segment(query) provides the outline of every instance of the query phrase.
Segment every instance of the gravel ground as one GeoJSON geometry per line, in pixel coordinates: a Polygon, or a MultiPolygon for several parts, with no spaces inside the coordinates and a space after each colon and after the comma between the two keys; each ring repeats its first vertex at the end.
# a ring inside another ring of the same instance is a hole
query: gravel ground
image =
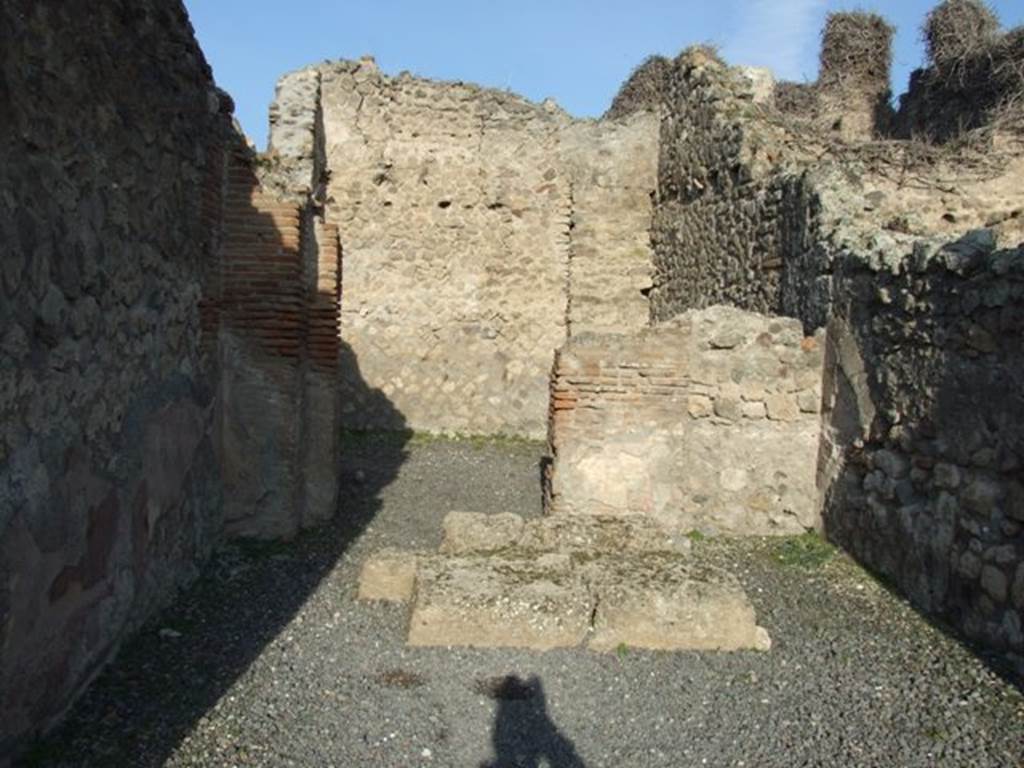
{"type": "Polygon", "coordinates": [[[449,509],[540,514],[539,446],[530,444],[429,441],[406,444],[395,438],[364,438],[348,444],[342,519],[286,545],[233,547],[221,551],[197,586],[131,642],[72,712],[65,727],[33,750],[26,765],[89,766],[611,766],[1024,766],[1024,696],[953,640],[929,624],[844,557],[811,540],[697,541],[695,554],[728,565],[741,577],[774,644],[770,653],[654,653],[625,649],[605,656],[578,650],[541,653],[494,650],[407,649],[403,645],[405,612],[401,607],[356,604],[353,593],[363,557],[385,545],[434,548],[440,541],[440,520],[449,509]]]}

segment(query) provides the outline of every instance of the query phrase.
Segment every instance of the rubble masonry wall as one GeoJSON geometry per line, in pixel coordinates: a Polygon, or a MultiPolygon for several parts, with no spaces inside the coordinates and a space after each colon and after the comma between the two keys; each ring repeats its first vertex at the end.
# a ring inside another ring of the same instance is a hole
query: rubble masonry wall
{"type": "Polygon", "coordinates": [[[944,619],[1024,670],[1024,470],[1024,395],[1024,250],[995,248],[988,231],[983,231],[950,243],[920,241],[893,247],[883,265],[850,253],[839,267],[837,297],[830,326],[819,481],[825,500],[824,521],[827,534],[897,586],[919,607],[944,619]]]}
{"type": "Polygon", "coordinates": [[[756,78],[729,68],[708,51],[698,48],[685,50],[670,66],[667,81],[667,111],[661,122],[658,192],[652,227],[655,272],[652,296],[652,318],[662,321],[686,310],[724,303],[764,314],[785,314],[783,296],[785,254],[802,250],[806,243],[808,211],[801,176],[780,171],[785,150],[779,129],[755,119],[762,99],[771,97],[756,78]]]}
{"type": "MultiPolygon", "coordinates": [[[[317,66],[325,134],[326,175],[323,192],[329,217],[338,222],[344,255],[343,343],[352,357],[342,375],[343,423],[352,428],[411,428],[436,432],[501,433],[539,437],[545,433],[548,381],[554,351],[572,331],[637,329],[648,322],[650,197],[655,185],[656,119],[647,114],[608,124],[573,120],[550,102],[536,105],[511,94],[470,85],[382,75],[370,59],[317,66]]],[[[285,110],[277,111],[271,142],[290,125],[285,110]]]]}
{"type": "Polygon", "coordinates": [[[222,177],[223,105],[180,3],[143,0],[129,5],[73,1],[65,3],[3,3],[0,8],[0,229],[0,667],[0,755],[55,720],[112,656],[120,639],[171,598],[177,588],[193,578],[221,531],[222,500],[217,445],[216,350],[201,333],[200,300],[213,281],[222,177]]]}

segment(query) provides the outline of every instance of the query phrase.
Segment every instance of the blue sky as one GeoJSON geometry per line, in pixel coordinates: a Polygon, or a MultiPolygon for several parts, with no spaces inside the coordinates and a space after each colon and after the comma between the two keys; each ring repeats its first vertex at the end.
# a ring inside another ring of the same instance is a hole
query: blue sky
{"type": "MultiPolygon", "coordinates": [[[[781,78],[813,81],[817,72],[818,38],[827,12],[854,8],[878,11],[897,27],[893,83],[897,92],[904,90],[909,72],[923,60],[918,29],[933,0],[835,2],[831,0],[524,0],[497,2],[493,0],[365,0],[358,2],[339,0],[185,0],[199,39],[219,84],[234,96],[238,120],[261,149],[265,144],[267,112],[277,78],[283,73],[324,59],[353,58],[372,53],[385,73],[396,74],[403,70],[432,78],[465,80],[512,90],[536,101],[550,96],[575,116],[601,115],[632,68],[653,52],[673,56],[690,43],[716,43],[730,63],[768,66],[781,78]]],[[[1007,27],[1024,23],[1024,0],[997,0],[991,4],[1007,27]]]]}

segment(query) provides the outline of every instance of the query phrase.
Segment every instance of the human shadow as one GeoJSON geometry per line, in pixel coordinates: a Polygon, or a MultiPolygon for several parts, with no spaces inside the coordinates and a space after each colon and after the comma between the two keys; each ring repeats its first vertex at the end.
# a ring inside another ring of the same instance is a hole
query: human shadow
{"type": "Polygon", "coordinates": [[[539,768],[544,765],[553,768],[585,768],[585,764],[578,754],[572,741],[561,732],[549,716],[543,685],[539,677],[533,676],[524,681],[514,674],[496,681],[487,693],[499,702],[493,730],[493,743],[496,757],[494,761],[481,764],[480,768],[539,768]]]}
{"type": "MultiPolygon", "coordinates": [[[[236,419],[247,442],[234,448],[234,458],[264,484],[288,483],[289,474],[281,470],[269,476],[261,470],[265,454],[298,467],[300,500],[311,495],[308,468],[312,429],[297,428],[291,441],[288,420],[316,419],[320,410],[301,418],[299,408],[309,408],[309,386],[316,385],[329,396],[330,384],[343,375],[348,389],[386,416],[394,431],[362,453],[362,471],[353,468],[352,441],[341,440],[340,458],[331,451],[317,460],[339,464],[333,473],[322,467],[315,479],[322,486],[336,478],[337,496],[320,493],[324,513],[313,519],[298,515],[303,529],[276,536],[223,537],[210,559],[200,565],[199,578],[125,640],[116,658],[87,689],[55,732],[33,744],[17,765],[52,766],[99,765],[161,767],[290,622],[381,508],[381,492],[394,480],[407,456],[405,420],[384,394],[363,380],[355,353],[337,335],[335,298],[329,285],[313,285],[304,299],[313,310],[305,335],[284,332],[257,310],[285,291],[295,291],[292,275],[282,270],[259,291],[234,292],[227,282],[213,297],[203,322],[206,339],[225,365],[225,336],[230,334],[235,371],[234,401],[249,409],[236,419]],[[267,404],[259,397],[247,399],[246,383],[256,378],[293,399],[267,404]],[[296,396],[294,381],[307,388],[306,400],[296,396]]],[[[233,219],[245,221],[245,239],[230,243],[239,254],[238,267],[276,265],[297,246],[276,234],[280,213],[268,213],[253,206],[233,212],[233,219]]],[[[246,188],[255,184],[247,167],[229,167],[236,200],[248,199],[246,188]]],[[[237,479],[227,492],[238,494],[244,503],[262,497],[237,479]]],[[[330,408],[323,411],[327,426],[315,425],[326,434],[330,408]]]]}

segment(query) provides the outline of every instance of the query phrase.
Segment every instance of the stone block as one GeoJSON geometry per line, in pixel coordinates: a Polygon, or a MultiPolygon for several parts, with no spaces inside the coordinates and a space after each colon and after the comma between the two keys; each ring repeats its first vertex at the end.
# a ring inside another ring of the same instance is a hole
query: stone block
{"type": "Polygon", "coordinates": [[[735,421],[742,417],[742,403],[738,398],[729,396],[718,396],[714,402],[714,412],[718,417],[735,421]]]}
{"type": "Polygon", "coordinates": [[[784,394],[771,394],[766,397],[766,403],[768,418],[774,421],[794,421],[800,417],[800,410],[795,399],[788,395],[784,394]]]}
{"type": "Polygon", "coordinates": [[[808,389],[797,392],[797,406],[802,413],[816,413],[820,410],[821,394],[817,391],[812,389],[808,389]]]}
{"type": "Polygon", "coordinates": [[[714,411],[713,403],[711,399],[702,395],[691,395],[687,401],[687,411],[690,416],[694,418],[703,418],[711,416],[714,411]]]}
{"type": "Polygon", "coordinates": [[[743,417],[747,419],[753,419],[758,420],[766,418],[767,414],[765,403],[761,401],[744,401],[741,406],[741,412],[743,417]]]}
{"type": "Polygon", "coordinates": [[[1024,561],[1017,566],[1011,593],[1011,598],[1014,606],[1019,610],[1024,610],[1024,561]]]}
{"type": "Polygon", "coordinates": [[[444,518],[443,525],[444,536],[440,549],[444,554],[483,554],[505,550],[517,544],[523,532],[524,520],[518,515],[507,513],[496,514],[474,513],[452,511],[444,518]]]}
{"type": "Polygon", "coordinates": [[[582,553],[591,554],[640,553],[684,553],[690,551],[690,541],[667,530],[650,517],[636,515],[628,516],[562,514],[531,520],[526,523],[521,541],[522,549],[543,552],[582,553]]]}
{"type": "Polygon", "coordinates": [[[1006,577],[1002,570],[992,565],[985,565],[981,571],[981,586],[990,597],[998,603],[1003,603],[1006,599],[1008,586],[1006,577]]]}
{"type": "Polygon", "coordinates": [[[420,562],[415,601],[409,628],[408,644],[412,646],[448,646],[513,647],[539,650],[580,645],[588,631],[591,612],[591,598],[585,585],[573,570],[569,555],[546,554],[534,557],[502,558],[475,556],[428,557],[420,562]]]}
{"type": "Polygon", "coordinates": [[[357,599],[367,601],[408,602],[412,599],[415,588],[418,561],[420,557],[417,553],[395,549],[385,549],[375,554],[365,561],[360,574],[357,599]]]}
{"type": "Polygon", "coordinates": [[[736,650],[745,649],[768,650],[771,644],[767,631],[757,625],[754,610],[738,582],[724,571],[690,563],[681,557],[653,557],[597,560],[584,567],[584,577],[598,597],[588,648],[602,652],[613,651],[621,646],[658,650],[736,650]]]}

